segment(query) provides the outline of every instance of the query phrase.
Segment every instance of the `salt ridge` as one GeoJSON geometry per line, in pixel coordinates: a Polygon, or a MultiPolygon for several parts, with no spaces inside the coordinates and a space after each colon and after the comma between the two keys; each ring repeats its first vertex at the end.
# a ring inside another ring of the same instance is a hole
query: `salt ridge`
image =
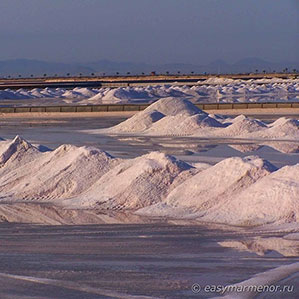
{"type": "MultiPolygon", "coordinates": [[[[3,158],[0,170],[0,197],[1,219],[6,219],[4,211],[12,215],[12,211],[6,204],[37,203],[45,203],[62,206],[64,209],[95,210],[107,216],[111,212],[127,212],[144,217],[162,217],[180,219],[189,219],[233,225],[252,226],[270,223],[278,224],[299,222],[299,164],[278,169],[266,161],[254,156],[243,158],[227,158],[213,166],[200,164],[196,167],[159,152],[153,152],[134,159],[123,160],[114,158],[107,153],[93,147],[78,147],[70,145],[63,145],[52,151],[42,152],[18,136],[12,141],[0,141],[0,152],[3,158]]],[[[52,217],[54,209],[48,216],[52,217]]],[[[39,219],[45,219],[45,215],[39,219]]]]}
{"type": "Polygon", "coordinates": [[[195,102],[213,102],[217,101],[222,102],[239,102],[274,101],[278,100],[283,101],[290,99],[297,101],[299,98],[299,79],[289,80],[275,79],[250,80],[246,81],[218,78],[210,78],[192,87],[184,86],[166,85],[162,85],[139,87],[123,87],[111,89],[109,88],[78,88],[71,89],[55,88],[49,88],[41,89],[37,88],[30,90],[21,89],[15,90],[8,89],[0,91],[0,99],[5,100],[48,99],[52,99],[56,103],[61,102],[87,104],[137,103],[142,102],[150,103],[159,99],[168,97],[183,98],[187,98],[195,102]]]}
{"type": "Polygon", "coordinates": [[[129,119],[111,128],[88,131],[95,134],[100,133],[126,134],[133,133],[143,135],[156,135],[161,136],[166,135],[179,136],[183,135],[188,136],[209,137],[213,137],[224,138],[222,137],[257,139],[299,140],[299,121],[295,119],[280,118],[271,124],[267,124],[259,120],[251,118],[241,115],[233,119],[229,119],[216,115],[209,115],[198,108],[188,100],[168,97],[155,102],[143,111],[139,112],[129,119]]]}

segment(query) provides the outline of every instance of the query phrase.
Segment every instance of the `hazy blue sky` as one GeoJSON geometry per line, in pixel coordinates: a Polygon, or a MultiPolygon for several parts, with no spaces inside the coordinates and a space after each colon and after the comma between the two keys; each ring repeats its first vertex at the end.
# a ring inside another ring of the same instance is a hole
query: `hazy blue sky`
{"type": "Polygon", "coordinates": [[[24,58],[63,62],[85,62],[103,59],[122,61],[157,63],[171,63],[175,62],[201,64],[217,59],[223,59],[230,63],[245,57],[257,57],[273,61],[299,61],[299,0],[0,0],[0,60],[24,58]]]}

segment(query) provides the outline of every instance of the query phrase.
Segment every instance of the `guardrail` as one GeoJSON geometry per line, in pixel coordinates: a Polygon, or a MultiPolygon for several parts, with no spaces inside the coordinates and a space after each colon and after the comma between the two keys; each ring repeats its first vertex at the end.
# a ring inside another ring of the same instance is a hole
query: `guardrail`
{"type": "MultiPolygon", "coordinates": [[[[108,104],[106,105],[79,105],[75,106],[71,105],[59,106],[31,106],[23,107],[25,106],[9,107],[0,107],[0,113],[32,113],[36,112],[41,113],[59,113],[63,112],[66,113],[70,112],[74,113],[79,112],[122,112],[137,111],[141,111],[148,107],[151,104],[108,104]]],[[[250,109],[283,108],[299,108],[299,102],[268,102],[264,103],[202,103],[194,104],[199,108],[203,110],[209,110],[250,109]]]]}

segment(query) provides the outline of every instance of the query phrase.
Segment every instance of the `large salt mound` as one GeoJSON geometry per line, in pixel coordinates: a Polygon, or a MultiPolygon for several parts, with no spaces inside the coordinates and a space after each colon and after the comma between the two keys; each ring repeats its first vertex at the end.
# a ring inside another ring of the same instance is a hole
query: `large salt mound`
{"type": "Polygon", "coordinates": [[[259,132],[252,133],[247,135],[249,137],[255,137],[273,139],[287,139],[292,140],[294,139],[299,140],[299,121],[295,119],[288,119],[284,117],[282,117],[277,120],[268,126],[268,128],[259,132]]]}
{"type": "Polygon", "coordinates": [[[197,114],[192,116],[179,115],[173,116],[166,116],[160,120],[154,123],[150,128],[145,131],[146,134],[153,135],[174,135],[178,136],[187,135],[192,135],[199,130],[203,128],[216,128],[224,126],[215,119],[205,115],[206,114],[197,114]]]}
{"type": "Polygon", "coordinates": [[[187,178],[193,173],[197,171],[188,164],[177,160],[171,156],[156,152],[155,152],[133,159],[122,162],[104,175],[85,193],[76,198],[65,201],[65,204],[82,207],[93,207],[97,206],[103,209],[114,210],[133,210],[159,202],[166,197],[170,190],[187,178]]]}
{"type": "Polygon", "coordinates": [[[132,117],[125,121],[111,128],[96,131],[98,132],[109,133],[139,133],[144,131],[151,126],[154,122],[158,121],[164,117],[165,115],[158,111],[149,111],[145,110],[141,112],[136,114],[132,117]]]}
{"type": "Polygon", "coordinates": [[[275,167],[268,162],[257,157],[256,156],[243,158],[236,157],[226,159],[203,171],[194,176],[171,192],[165,201],[169,205],[192,208],[198,211],[206,211],[220,201],[222,202],[231,198],[232,194],[238,193],[258,180],[262,177],[267,175],[276,169],[275,167]]]}
{"type": "Polygon", "coordinates": [[[248,133],[250,133],[262,130],[267,128],[266,124],[258,120],[249,118],[243,115],[238,116],[232,120],[232,124],[221,130],[221,135],[224,136],[239,136],[248,133]]]}
{"type": "Polygon", "coordinates": [[[119,162],[106,153],[95,148],[79,147],[68,145],[62,145],[54,151],[40,154],[36,159],[5,174],[0,177],[0,188],[2,200],[39,200],[50,201],[56,199],[60,199],[76,195],[84,191],[113,166],[119,162]]]}
{"type": "Polygon", "coordinates": [[[154,123],[159,122],[158,126],[153,127],[152,131],[148,131],[148,133],[154,133],[161,134],[160,130],[163,130],[163,134],[172,134],[166,129],[173,130],[174,125],[178,125],[181,121],[185,121],[188,123],[183,127],[190,132],[189,128],[185,128],[189,125],[194,128],[195,123],[197,128],[199,120],[203,124],[208,124],[208,122],[215,123],[216,126],[221,125],[215,119],[209,118],[207,114],[198,108],[189,101],[184,99],[170,98],[164,98],[152,104],[143,111],[139,112],[129,119],[114,127],[98,131],[100,132],[117,133],[142,133],[146,130],[151,128],[154,123]],[[195,118],[187,118],[193,116],[195,118]],[[159,121],[163,119],[162,123],[159,121]],[[190,124],[193,123],[193,126],[190,124]]]}
{"type": "Polygon", "coordinates": [[[280,223],[299,222],[299,164],[292,166],[286,166],[261,179],[229,200],[229,201],[219,203],[209,214],[203,218],[208,221],[225,223],[235,225],[256,225],[268,223],[280,223]]]}
{"type": "Polygon", "coordinates": [[[198,108],[188,100],[184,99],[169,97],[168,98],[164,98],[154,103],[144,110],[145,111],[158,111],[163,114],[169,116],[182,115],[189,116],[197,114],[207,115],[209,115],[204,112],[198,108]]]}
{"type": "Polygon", "coordinates": [[[89,131],[91,133],[110,133],[114,134],[135,133],[146,135],[167,136],[167,135],[180,136],[217,137],[257,138],[270,139],[281,138],[279,139],[299,140],[299,121],[292,119],[281,118],[269,125],[256,119],[249,118],[243,115],[237,116],[236,118],[230,119],[216,115],[209,115],[195,106],[195,105],[186,99],[170,98],[164,98],[152,104],[143,111],[139,112],[129,119],[111,128],[89,131]]]}
{"type": "Polygon", "coordinates": [[[25,140],[18,136],[13,139],[15,140],[3,141],[0,142],[0,175],[4,176],[4,172],[5,173],[12,170],[32,161],[40,155],[42,154],[37,148],[29,143],[25,140]]]}

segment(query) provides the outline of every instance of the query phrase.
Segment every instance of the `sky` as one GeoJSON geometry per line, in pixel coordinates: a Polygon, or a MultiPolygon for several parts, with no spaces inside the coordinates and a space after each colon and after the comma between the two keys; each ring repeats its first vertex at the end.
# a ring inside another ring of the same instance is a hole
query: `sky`
{"type": "Polygon", "coordinates": [[[287,61],[299,61],[299,0],[294,0],[0,0],[0,60],[22,58],[71,63],[77,62],[81,63],[96,61],[104,59],[116,61],[142,62],[154,64],[180,63],[204,64],[219,59],[232,63],[247,57],[256,57],[274,62],[287,61]]]}

